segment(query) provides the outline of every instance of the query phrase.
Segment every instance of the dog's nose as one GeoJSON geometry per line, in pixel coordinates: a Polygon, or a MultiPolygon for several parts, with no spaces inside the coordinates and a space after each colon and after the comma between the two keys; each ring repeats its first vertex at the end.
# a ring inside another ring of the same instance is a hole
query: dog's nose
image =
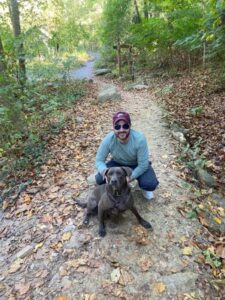
{"type": "Polygon", "coordinates": [[[117,184],[117,180],[113,179],[112,178],[111,183],[112,185],[116,185],[117,184]]]}

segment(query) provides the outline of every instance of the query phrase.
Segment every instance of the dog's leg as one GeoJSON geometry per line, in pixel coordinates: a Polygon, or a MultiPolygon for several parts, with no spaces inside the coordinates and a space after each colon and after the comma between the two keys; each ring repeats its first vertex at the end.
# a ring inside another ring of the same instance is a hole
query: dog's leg
{"type": "Polygon", "coordinates": [[[85,207],[87,207],[84,218],[83,223],[83,224],[88,225],[89,223],[90,216],[94,213],[96,213],[98,210],[97,202],[96,202],[95,198],[91,197],[88,199],[87,206],[85,207]]]}
{"type": "Polygon", "coordinates": [[[99,234],[102,238],[103,237],[106,235],[106,229],[104,220],[105,218],[105,214],[103,210],[99,209],[98,212],[99,224],[100,222],[99,227],[99,234]]]}
{"type": "Polygon", "coordinates": [[[88,225],[89,223],[89,219],[91,214],[88,209],[85,214],[85,216],[83,222],[84,225],[88,225]]]}
{"type": "Polygon", "coordinates": [[[151,231],[153,230],[152,225],[141,217],[137,210],[135,206],[134,206],[131,208],[130,209],[132,212],[136,217],[140,225],[144,227],[145,228],[150,229],[151,231]]]}

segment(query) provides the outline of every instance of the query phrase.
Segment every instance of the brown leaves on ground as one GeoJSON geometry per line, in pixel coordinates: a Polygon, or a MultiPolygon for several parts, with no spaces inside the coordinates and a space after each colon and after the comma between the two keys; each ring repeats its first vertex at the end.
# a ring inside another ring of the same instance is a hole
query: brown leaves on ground
{"type": "Polygon", "coordinates": [[[225,108],[224,104],[225,100],[225,90],[218,87],[219,78],[217,74],[208,71],[196,72],[191,73],[191,74],[173,78],[163,83],[162,90],[160,97],[165,103],[168,110],[170,120],[189,130],[186,136],[191,145],[193,145],[201,138],[203,142],[200,146],[202,152],[208,161],[207,166],[209,170],[216,176],[222,187],[225,183],[225,108]]]}
{"type": "Polygon", "coordinates": [[[21,296],[25,294],[29,291],[30,287],[30,284],[28,283],[17,283],[16,285],[15,283],[15,287],[16,293],[19,295],[17,296],[21,296]]]}
{"type": "Polygon", "coordinates": [[[114,297],[118,297],[119,299],[123,299],[127,300],[132,299],[132,296],[125,291],[121,288],[117,286],[117,285],[110,282],[104,282],[102,285],[103,292],[106,297],[108,297],[108,299],[112,298],[114,295],[114,297]]]}
{"type": "MultiPolygon", "coordinates": [[[[225,237],[222,237],[220,238],[216,241],[214,245],[215,249],[215,253],[220,257],[223,259],[225,259],[225,237]]],[[[224,262],[224,269],[225,267],[225,260],[224,262]]]]}
{"type": "MultiPolygon", "coordinates": [[[[34,245],[29,254],[24,253],[24,259],[12,259],[5,263],[3,277],[9,282],[15,282],[14,276],[20,276],[24,278],[27,273],[27,282],[18,281],[14,289],[6,285],[0,286],[0,290],[3,289],[7,296],[15,295],[19,298],[24,297],[30,290],[48,285],[53,272],[50,268],[57,268],[54,262],[56,256],[68,258],[58,271],[60,276],[67,276],[74,272],[87,274],[100,267],[100,262],[92,257],[88,257],[77,253],[69,243],[88,243],[88,238],[76,240],[74,220],[79,223],[83,216],[83,209],[77,208],[72,197],[76,197],[88,187],[87,178],[93,172],[96,151],[102,138],[111,128],[111,123],[109,119],[115,111],[119,109],[109,103],[101,104],[96,103],[95,85],[91,84],[87,87],[89,94],[79,101],[67,113],[68,119],[65,126],[58,135],[48,136],[48,151],[51,158],[42,166],[39,174],[35,174],[34,170],[25,175],[33,181],[26,191],[21,192],[15,204],[5,201],[4,210],[5,218],[12,222],[0,229],[0,237],[7,237],[2,245],[5,251],[12,258],[18,253],[29,245],[34,245]],[[35,264],[35,268],[31,267],[32,263],[37,261],[49,261],[49,270],[40,268],[35,264]],[[68,229],[63,230],[67,225],[68,229]],[[17,233],[15,237],[15,227],[17,233]]],[[[129,277],[125,270],[121,270],[120,283],[125,285],[129,277]]],[[[96,295],[86,293],[83,299],[96,300],[96,295]]],[[[59,295],[57,299],[70,299],[65,295],[59,295]]],[[[123,291],[118,290],[113,292],[122,297],[123,291]]],[[[68,286],[73,284],[68,280],[68,286]]]]}
{"type": "Polygon", "coordinates": [[[152,263],[147,256],[143,256],[139,259],[138,264],[138,265],[140,269],[142,272],[146,272],[151,268],[152,264],[152,263]]]}
{"type": "Polygon", "coordinates": [[[153,292],[157,294],[160,294],[165,292],[166,290],[166,285],[164,283],[160,282],[156,283],[155,283],[153,287],[153,292]]]}
{"type": "Polygon", "coordinates": [[[134,233],[132,239],[138,244],[143,245],[147,245],[149,242],[149,237],[148,239],[149,234],[148,230],[144,228],[140,225],[136,225],[132,226],[132,228],[134,233]]]}

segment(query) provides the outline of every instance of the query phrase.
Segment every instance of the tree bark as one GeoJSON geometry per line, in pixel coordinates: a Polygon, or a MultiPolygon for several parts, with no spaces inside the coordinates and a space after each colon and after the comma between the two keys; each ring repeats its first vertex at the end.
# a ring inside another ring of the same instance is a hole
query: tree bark
{"type": "Polygon", "coordinates": [[[3,75],[6,69],[5,59],[4,50],[1,38],[1,35],[0,38],[0,76],[2,73],[3,75]]]}
{"type": "Polygon", "coordinates": [[[132,80],[134,81],[134,78],[133,65],[132,49],[132,46],[129,47],[128,58],[128,66],[129,74],[132,80]]]}
{"type": "Polygon", "coordinates": [[[15,46],[16,54],[18,58],[19,68],[18,75],[18,79],[20,83],[20,84],[24,85],[24,84],[26,80],[26,73],[25,56],[23,43],[21,39],[21,35],[20,16],[18,1],[16,0],[9,0],[9,10],[10,12],[12,25],[15,38],[15,46]]]}
{"type": "Polygon", "coordinates": [[[225,24],[225,9],[223,9],[220,13],[220,17],[222,26],[224,26],[225,24]]]}
{"type": "Polygon", "coordinates": [[[144,4],[143,7],[144,11],[144,15],[145,19],[148,19],[149,15],[148,8],[148,1],[146,0],[144,0],[144,4]]]}
{"type": "Polygon", "coordinates": [[[138,5],[136,0],[134,0],[135,13],[136,17],[135,20],[136,18],[136,23],[141,23],[141,19],[139,11],[138,5]]]}
{"type": "Polygon", "coordinates": [[[119,76],[123,75],[122,74],[121,61],[121,48],[120,41],[118,38],[117,45],[117,58],[118,66],[119,76]]]}

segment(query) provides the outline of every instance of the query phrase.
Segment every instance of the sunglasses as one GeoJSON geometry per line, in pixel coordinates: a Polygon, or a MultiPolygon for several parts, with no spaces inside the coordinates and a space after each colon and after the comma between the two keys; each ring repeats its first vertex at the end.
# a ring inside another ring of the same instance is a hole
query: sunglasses
{"type": "Polygon", "coordinates": [[[121,128],[121,127],[126,130],[128,130],[130,127],[130,125],[126,123],[122,125],[119,124],[115,124],[114,127],[115,130],[120,130],[121,128]]]}

